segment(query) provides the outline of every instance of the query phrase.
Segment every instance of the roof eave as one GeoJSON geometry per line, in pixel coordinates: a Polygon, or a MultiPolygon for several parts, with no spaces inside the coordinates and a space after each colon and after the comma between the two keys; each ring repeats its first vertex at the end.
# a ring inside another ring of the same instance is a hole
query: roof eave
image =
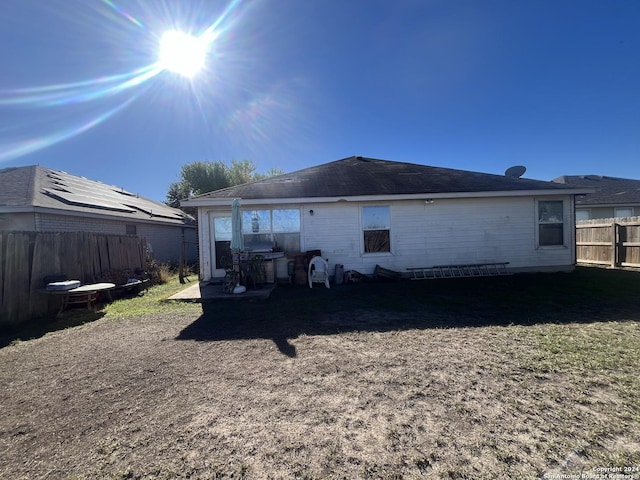
{"type": "Polygon", "coordinates": [[[636,201],[620,201],[622,202],[608,203],[604,203],[600,202],[596,203],[590,203],[576,202],[576,208],[601,208],[624,207],[635,207],[640,206],[640,202],[636,201]]]}
{"type": "Polygon", "coordinates": [[[195,219],[189,222],[176,219],[175,220],[159,217],[138,217],[122,215],[111,215],[107,213],[91,212],[77,210],[59,209],[50,207],[30,206],[0,206],[0,213],[30,213],[51,214],[77,217],[106,219],[122,222],[138,223],[159,224],[170,226],[191,227],[195,228],[195,219]]]}
{"type": "MultiPolygon", "coordinates": [[[[412,194],[377,195],[344,196],[324,197],[265,198],[257,199],[238,197],[243,205],[303,204],[316,203],[357,202],[384,201],[411,200],[440,199],[467,198],[521,197],[526,196],[575,195],[591,193],[593,189],[578,188],[554,189],[539,190],[522,190],[471,192],[426,193],[412,194]]],[[[191,207],[231,206],[232,198],[204,198],[200,197],[182,201],[180,206],[191,207]]]]}

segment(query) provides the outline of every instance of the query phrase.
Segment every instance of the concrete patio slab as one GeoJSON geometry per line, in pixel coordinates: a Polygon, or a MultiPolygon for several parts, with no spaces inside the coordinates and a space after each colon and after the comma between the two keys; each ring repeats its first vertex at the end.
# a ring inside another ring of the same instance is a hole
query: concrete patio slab
{"type": "Polygon", "coordinates": [[[190,286],[168,298],[168,300],[202,303],[223,300],[264,300],[268,299],[271,293],[275,288],[277,284],[268,284],[261,288],[249,289],[245,292],[240,294],[232,294],[224,292],[221,284],[212,284],[208,282],[201,282],[190,286]]]}

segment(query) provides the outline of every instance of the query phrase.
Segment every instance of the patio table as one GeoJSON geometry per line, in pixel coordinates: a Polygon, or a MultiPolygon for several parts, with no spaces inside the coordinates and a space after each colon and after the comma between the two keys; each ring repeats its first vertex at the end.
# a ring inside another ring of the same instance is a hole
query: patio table
{"type": "Polygon", "coordinates": [[[91,310],[91,309],[95,308],[95,304],[98,297],[98,292],[106,292],[110,296],[110,291],[117,286],[113,283],[97,283],[84,285],[68,290],[51,290],[43,289],[38,292],[54,296],[61,296],[62,300],[60,308],[56,314],[56,316],[60,314],[66,308],[70,305],[79,304],[86,304],[87,309],[91,310]]]}

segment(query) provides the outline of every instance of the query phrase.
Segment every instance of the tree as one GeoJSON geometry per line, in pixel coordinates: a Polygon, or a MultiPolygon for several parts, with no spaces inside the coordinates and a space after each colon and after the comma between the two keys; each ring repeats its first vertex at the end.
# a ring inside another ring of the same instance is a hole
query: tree
{"type": "Polygon", "coordinates": [[[176,208],[180,208],[180,201],[195,195],[199,195],[224,188],[283,174],[281,170],[272,168],[265,174],[256,173],[257,168],[253,162],[248,160],[232,160],[230,166],[221,161],[196,161],[182,166],[179,181],[170,184],[165,201],[167,205],[176,208]]]}
{"type": "Polygon", "coordinates": [[[232,160],[230,166],[227,171],[227,176],[229,183],[233,186],[242,184],[261,179],[260,175],[256,173],[256,167],[251,161],[245,160],[240,161],[232,160]]]}

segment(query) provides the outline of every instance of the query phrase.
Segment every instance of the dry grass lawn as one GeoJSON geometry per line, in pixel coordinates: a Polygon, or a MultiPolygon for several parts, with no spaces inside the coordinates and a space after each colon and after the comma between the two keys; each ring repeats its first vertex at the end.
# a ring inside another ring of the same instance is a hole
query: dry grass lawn
{"type": "Polygon", "coordinates": [[[640,467],[640,273],[580,269],[578,273],[344,286],[328,290],[279,287],[267,303],[161,304],[156,301],[171,290],[113,304],[91,322],[7,344],[0,352],[0,477],[8,479],[155,479],[192,478],[201,479],[532,479],[564,474],[594,474],[594,468],[640,467]]]}

